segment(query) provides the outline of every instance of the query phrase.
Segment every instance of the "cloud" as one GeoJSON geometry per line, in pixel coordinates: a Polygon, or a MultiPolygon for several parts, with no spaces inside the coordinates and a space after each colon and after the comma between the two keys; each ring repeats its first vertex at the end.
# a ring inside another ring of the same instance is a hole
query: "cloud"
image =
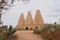
{"type": "Polygon", "coordinates": [[[57,17],[60,17],[60,11],[59,13],[57,12],[51,12],[49,13],[45,16],[50,17],[55,17],[53,18],[57,17]]]}
{"type": "Polygon", "coordinates": [[[60,12],[60,9],[55,9],[54,12],[60,12]]]}
{"type": "Polygon", "coordinates": [[[45,16],[52,17],[60,17],[60,9],[51,9],[47,12],[49,13],[45,16]]]}
{"type": "Polygon", "coordinates": [[[56,14],[52,15],[46,15],[49,17],[54,17],[55,18],[60,17],[60,15],[54,15],[56,14]]]}

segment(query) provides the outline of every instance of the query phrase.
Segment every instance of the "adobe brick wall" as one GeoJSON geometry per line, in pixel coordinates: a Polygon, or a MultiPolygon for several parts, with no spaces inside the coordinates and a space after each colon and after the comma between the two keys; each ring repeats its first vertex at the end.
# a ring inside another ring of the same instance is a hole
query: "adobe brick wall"
{"type": "Polygon", "coordinates": [[[39,27],[39,28],[43,26],[44,26],[44,22],[39,9],[38,11],[37,9],[36,14],[34,20],[32,18],[31,12],[29,10],[25,21],[23,13],[21,15],[19,19],[18,23],[16,27],[18,28],[22,28],[26,29],[27,26],[29,29],[32,28],[34,29],[35,27],[39,27]]]}

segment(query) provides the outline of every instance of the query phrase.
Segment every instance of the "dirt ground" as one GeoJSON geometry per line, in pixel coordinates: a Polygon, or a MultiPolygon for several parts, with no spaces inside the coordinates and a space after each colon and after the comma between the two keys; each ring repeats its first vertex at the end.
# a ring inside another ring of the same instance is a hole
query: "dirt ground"
{"type": "Polygon", "coordinates": [[[33,31],[29,30],[24,30],[26,31],[18,31],[14,34],[17,34],[17,38],[18,36],[17,40],[43,40],[41,36],[41,35],[34,34],[33,31]]]}

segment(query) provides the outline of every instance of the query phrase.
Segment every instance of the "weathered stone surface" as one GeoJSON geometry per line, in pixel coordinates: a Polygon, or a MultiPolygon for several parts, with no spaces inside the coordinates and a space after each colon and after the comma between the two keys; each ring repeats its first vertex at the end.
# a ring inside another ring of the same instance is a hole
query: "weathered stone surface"
{"type": "Polygon", "coordinates": [[[25,24],[24,14],[22,12],[18,22],[17,27],[20,28],[24,28],[25,24]]]}
{"type": "Polygon", "coordinates": [[[26,26],[24,27],[28,27],[31,28],[33,24],[33,21],[32,16],[30,11],[28,11],[28,12],[25,23],[26,26]]]}
{"type": "Polygon", "coordinates": [[[40,11],[41,10],[37,10],[34,21],[34,27],[42,27],[44,24],[40,11]]]}
{"type": "Polygon", "coordinates": [[[18,27],[26,29],[27,26],[29,28],[27,29],[33,28],[34,29],[36,27],[40,27],[44,26],[44,24],[43,19],[41,15],[40,10],[37,10],[34,20],[33,22],[32,16],[30,11],[29,10],[25,21],[23,13],[21,15],[17,25],[17,28],[20,28],[18,27]]]}

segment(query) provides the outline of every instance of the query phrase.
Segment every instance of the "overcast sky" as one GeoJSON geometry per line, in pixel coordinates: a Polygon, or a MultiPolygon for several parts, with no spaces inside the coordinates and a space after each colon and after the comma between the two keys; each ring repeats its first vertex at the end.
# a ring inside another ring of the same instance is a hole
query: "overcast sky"
{"type": "Polygon", "coordinates": [[[25,18],[26,18],[28,11],[31,11],[32,16],[34,19],[36,12],[36,10],[39,9],[43,18],[45,24],[46,23],[54,23],[55,21],[59,21],[60,17],[60,0],[30,0],[30,1],[26,3],[21,1],[13,3],[16,4],[8,10],[4,12],[6,13],[2,15],[2,19],[5,26],[5,23],[7,25],[11,25],[16,26],[20,17],[20,15],[23,11],[25,18]]]}

